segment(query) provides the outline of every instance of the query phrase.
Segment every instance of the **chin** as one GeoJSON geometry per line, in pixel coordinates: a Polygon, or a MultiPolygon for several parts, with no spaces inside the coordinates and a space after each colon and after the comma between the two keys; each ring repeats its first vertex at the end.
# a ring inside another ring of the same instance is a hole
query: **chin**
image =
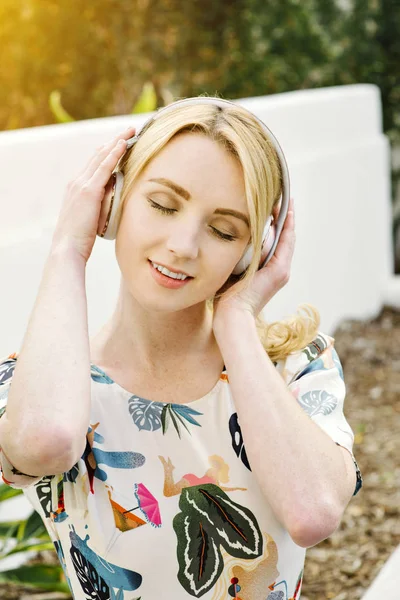
{"type": "Polygon", "coordinates": [[[140,271],[142,276],[138,277],[138,270],[135,269],[135,274],[131,271],[124,280],[126,283],[126,289],[134,300],[143,310],[158,313],[173,313],[191,308],[213,298],[217,292],[217,286],[226,285],[220,280],[212,282],[208,282],[208,286],[202,286],[196,281],[190,282],[187,287],[175,290],[164,288],[156,283],[148,272],[148,261],[146,258],[146,267],[144,271],[140,271]]]}
{"type": "Polygon", "coordinates": [[[189,298],[182,298],[172,297],[168,298],[165,294],[157,293],[157,291],[145,291],[142,286],[140,290],[134,289],[130,289],[129,292],[136,303],[145,311],[153,313],[158,313],[171,314],[188,308],[194,304],[189,298]]]}

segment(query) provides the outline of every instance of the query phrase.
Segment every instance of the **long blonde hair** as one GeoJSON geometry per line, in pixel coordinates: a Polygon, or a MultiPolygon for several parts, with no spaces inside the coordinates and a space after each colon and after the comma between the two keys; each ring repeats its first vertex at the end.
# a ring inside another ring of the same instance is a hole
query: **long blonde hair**
{"type": "MultiPolygon", "coordinates": [[[[132,152],[127,152],[118,167],[124,174],[124,181],[118,217],[120,218],[125,201],[133,188],[136,179],[149,163],[174,136],[186,132],[201,133],[220,144],[240,162],[243,171],[251,234],[250,239],[254,249],[252,261],[245,273],[240,276],[231,276],[227,282],[237,283],[237,292],[247,287],[260,262],[262,237],[265,222],[280,198],[282,190],[281,169],[278,157],[270,138],[252,114],[238,104],[222,107],[206,103],[198,104],[178,105],[175,110],[171,108],[163,114],[159,114],[149,128],[145,130],[136,143],[132,152]]],[[[255,321],[260,339],[271,360],[276,361],[283,359],[291,353],[302,349],[317,336],[320,320],[318,310],[311,305],[305,304],[300,307],[297,314],[284,320],[268,324],[259,315],[255,321]]],[[[207,300],[207,307],[212,311],[215,298],[229,297],[230,289],[223,291],[218,290],[214,298],[207,300]]]]}

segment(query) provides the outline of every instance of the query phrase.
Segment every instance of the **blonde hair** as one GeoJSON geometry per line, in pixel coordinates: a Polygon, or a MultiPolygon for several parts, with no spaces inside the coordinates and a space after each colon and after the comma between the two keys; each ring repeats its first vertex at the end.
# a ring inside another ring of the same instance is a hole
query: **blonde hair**
{"type": "MultiPolygon", "coordinates": [[[[255,117],[240,105],[227,105],[223,107],[209,104],[197,104],[179,105],[157,116],[148,129],[143,130],[132,152],[127,152],[118,167],[124,174],[124,183],[121,196],[118,218],[121,214],[127,197],[133,188],[135,181],[148,164],[165,146],[176,135],[186,132],[201,133],[220,144],[240,162],[243,172],[251,235],[250,239],[254,249],[253,259],[245,273],[239,276],[231,275],[227,283],[238,283],[237,291],[245,289],[258,268],[261,256],[262,235],[266,220],[281,197],[282,187],[282,176],[280,163],[275,148],[268,135],[255,117]]],[[[309,304],[300,306],[297,314],[285,320],[268,324],[259,315],[256,320],[256,324],[260,339],[271,360],[276,361],[283,359],[291,353],[304,348],[317,336],[320,321],[318,310],[309,304]]],[[[222,291],[226,284],[206,303],[212,311],[215,298],[230,297],[230,290],[222,291]]]]}

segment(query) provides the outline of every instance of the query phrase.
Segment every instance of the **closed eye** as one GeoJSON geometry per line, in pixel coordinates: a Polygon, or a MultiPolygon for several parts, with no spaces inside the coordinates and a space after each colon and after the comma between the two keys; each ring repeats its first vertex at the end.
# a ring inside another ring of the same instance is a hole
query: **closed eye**
{"type": "MultiPolygon", "coordinates": [[[[177,209],[173,209],[162,206],[155,202],[149,197],[147,199],[152,207],[158,210],[164,214],[171,214],[178,211],[177,209]]],[[[211,226],[210,227],[214,235],[226,241],[233,241],[237,239],[237,237],[229,234],[226,234],[211,226]]]]}
{"type": "Polygon", "coordinates": [[[152,206],[165,214],[171,214],[178,211],[175,209],[171,209],[158,204],[159,203],[154,202],[151,198],[148,198],[148,200],[151,205],[152,206]]]}

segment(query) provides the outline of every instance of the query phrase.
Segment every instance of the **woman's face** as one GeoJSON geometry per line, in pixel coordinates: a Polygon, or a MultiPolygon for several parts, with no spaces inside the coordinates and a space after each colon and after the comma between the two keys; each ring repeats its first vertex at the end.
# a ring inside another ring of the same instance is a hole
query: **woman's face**
{"type": "Polygon", "coordinates": [[[185,132],[173,138],[148,165],[138,178],[131,193],[126,199],[116,240],[116,255],[125,284],[135,299],[147,309],[161,311],[173,311],[185,309],[213,297],[226,281],[245,250],[250,238],[249,217],[246,203],[244,182],[241,164],[220,145],[202,134],[185,132]],[[178,272],[190,275],[184,284],[161,274],[152,266],[152,262],[178,272]]]}

